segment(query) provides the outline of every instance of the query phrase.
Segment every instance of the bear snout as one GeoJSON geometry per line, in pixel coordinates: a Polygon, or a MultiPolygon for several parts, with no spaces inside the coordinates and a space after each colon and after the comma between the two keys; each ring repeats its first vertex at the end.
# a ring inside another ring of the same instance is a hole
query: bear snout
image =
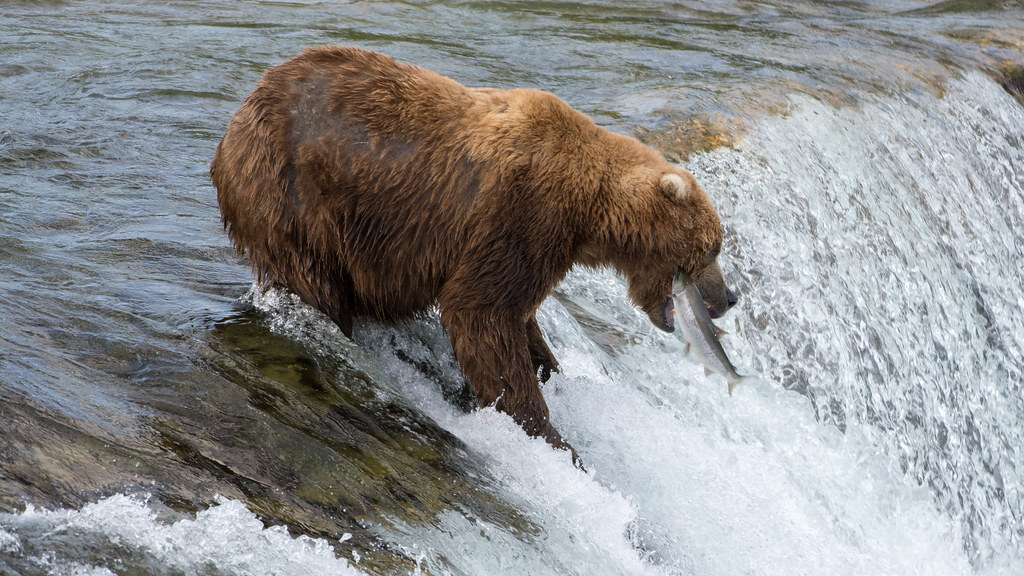
{"type": "Polygon", "coordinates": [[[731,289],[727,288],[726,291],[726,297],[728,308],[730,309],[738,303],[738,297],[736,293],[731,289]]]}

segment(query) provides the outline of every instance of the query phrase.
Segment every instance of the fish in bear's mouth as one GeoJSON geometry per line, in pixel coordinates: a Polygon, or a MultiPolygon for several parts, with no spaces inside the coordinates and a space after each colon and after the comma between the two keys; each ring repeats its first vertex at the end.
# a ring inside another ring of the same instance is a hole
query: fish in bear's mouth
{"type": "MultiPolygon", "coordinates": [[[[660,316],[664,324],[657,326],[666,332],[674,332],[675,328],[675,308],[673,294],[669,294],[664,301],[660,312],[660,316]]],[[[727,333],[716,325],[712,324],[716,333],[719,337],[727,333]]],[[[704,304],[710,314],[711,307],[705,299],[704,304]]]]}

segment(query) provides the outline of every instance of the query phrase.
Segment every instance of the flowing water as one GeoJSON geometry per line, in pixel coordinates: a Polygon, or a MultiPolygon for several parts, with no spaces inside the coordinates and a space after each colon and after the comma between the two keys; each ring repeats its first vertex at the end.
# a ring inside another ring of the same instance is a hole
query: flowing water
{"type": "Polygon", "coordinates": [[[829,574],[1014,575],[1024,573],[1024,109],[989,73],[1024,55],[1024,9],[1018,1],[786,2],[147,2],[0,2],[0,574],[829,574]],[[716,202],[727,232],[723,265],[742,302],[719,323],[731,334],[723,341],[739,371],[763,377],[727,396],[723,379],[711,377],[626,301],[624,281],[609,271],[574,270],[540,309],[539,320],[564,370],[543,387],[556,425],[587,462],[589,474],[491,409],[469,411],[461,375],[435,313],[398,327],[359,323],[354,342],[287,293],[259,291],[224,236],[206,167],[230,118],[265,70],[312,44],[360,44],[473,84],[550,89],[612,131],[641,133],[693,171],[716,202]],[[697,139],[732,145],[686,155],[694,128],[697,139]]]}

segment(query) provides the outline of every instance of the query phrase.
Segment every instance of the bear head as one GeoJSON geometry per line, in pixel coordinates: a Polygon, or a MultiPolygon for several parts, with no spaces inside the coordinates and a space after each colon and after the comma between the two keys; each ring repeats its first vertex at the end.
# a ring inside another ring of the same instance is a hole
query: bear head
{"type": "Polygon", "coordinates": [[[620,228],[618,257],[614,264],[628,280],[630,299],[647,314],[655,326],[669,332],[674,330],[672,295],[673,281],[680,272],[688,274],[697,285],[712,318],[719,318],[737,302],[737,296],[726,284],[718,260],[722,248],[723,234],[719,216],[706,193],[690,172],[662,161],[633,167],[618,181],[620,209],[609,226],[620,228]]]}

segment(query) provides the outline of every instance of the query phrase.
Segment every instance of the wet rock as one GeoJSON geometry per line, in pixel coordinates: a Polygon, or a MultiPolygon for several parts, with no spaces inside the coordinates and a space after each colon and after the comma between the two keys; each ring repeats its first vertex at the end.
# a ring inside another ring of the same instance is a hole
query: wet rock
{"type": "Polygon", "coordinates": [[[648,128],[636,128],[634,132],[639,140],[663,153],[669,162],[681,162],[687,160],[692,153],[709,151],[721,147],[734,147],[738,142],[742,124],[738,119],[700,114],[696,116],[675,115],[668,118],[667,127],[654,129],[648,128]]]}

